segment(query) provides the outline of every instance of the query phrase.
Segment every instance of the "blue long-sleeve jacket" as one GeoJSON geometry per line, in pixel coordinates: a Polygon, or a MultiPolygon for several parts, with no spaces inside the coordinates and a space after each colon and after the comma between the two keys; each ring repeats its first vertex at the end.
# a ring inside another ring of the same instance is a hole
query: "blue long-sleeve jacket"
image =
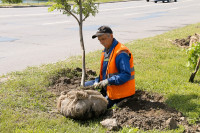
{"type": "MultiPolygon", "coordinates": [[[[130,58],[128,54],[123,52],[119,54],[116,58],[115,63],[116,61],[116,66],[119,72],[119,74],[117,75],[115,75],[109,78],[108,79],[109,84],[116,85],[120,85],[126,82],[130,79],[131,75],[130,64],[129,62],[130,58]]],[[[108,63],[108,61],[104,61],[103,64],[103,71],[102,69],[103,75],[103,80],[106,79],[106,71],[108,63]]],[[[113,42],[110,48],[109,49],[109,53],[110,55],[113,49],[118,43],[119,42],[115,39],[113,39],[113,42]]],[[[99,77],[94,80],[97,82],[99,82],[99,77]]],[[[106,49],[104,49],[104,52],[106,52],[106,49]]]]}

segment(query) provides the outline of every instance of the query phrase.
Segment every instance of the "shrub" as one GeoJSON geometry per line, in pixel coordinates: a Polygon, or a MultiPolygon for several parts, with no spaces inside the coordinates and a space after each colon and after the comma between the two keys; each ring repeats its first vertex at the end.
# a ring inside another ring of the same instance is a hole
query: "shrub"
{"type": "Polygon", "coordinates": [[[187,51],[188,56],[189,54],[188,61],[188,67],[191,67],[192,69],[196,69],[195,68],[197,64],[197,62],[200,56],[200,42],[199,42],[195,45],[193,44],[187,51]]]}

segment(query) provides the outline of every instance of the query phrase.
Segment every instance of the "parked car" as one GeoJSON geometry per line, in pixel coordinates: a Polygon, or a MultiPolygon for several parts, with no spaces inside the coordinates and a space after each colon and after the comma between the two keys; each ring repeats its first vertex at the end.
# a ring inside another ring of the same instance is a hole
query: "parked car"
{"type": "MultiPolygon", "coordinates": [[[[171,2],[172,0],[154,0],[155,3],[159,2],[157,1],[162,1],[164,3],[166,1],[167,2],[171,2]]],[[[174,0],[174,2],[177,2],[177,0],[174,0]]],[[[145,0],[148,2],[149,2],[149,0],[145,0]]]]}

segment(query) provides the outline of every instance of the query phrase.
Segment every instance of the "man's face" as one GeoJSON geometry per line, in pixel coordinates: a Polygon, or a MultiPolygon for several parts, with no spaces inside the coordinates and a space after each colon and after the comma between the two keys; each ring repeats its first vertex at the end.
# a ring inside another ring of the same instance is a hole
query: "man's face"
{"type": "Polygon", "coordinates": [[[110,48],[111,44],[112,46],[113,39],[113,35],[111,34],[104,34],[100,36],[98,36],[98,39],[103,46],[107,49],[110,48]]]}

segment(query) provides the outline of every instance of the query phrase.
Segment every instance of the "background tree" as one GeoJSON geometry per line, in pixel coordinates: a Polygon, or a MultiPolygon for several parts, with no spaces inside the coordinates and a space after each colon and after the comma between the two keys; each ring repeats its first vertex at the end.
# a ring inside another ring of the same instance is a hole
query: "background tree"
{"type": "Polygon", "coordinates": [[[71,0],[73,1],[65,0],[54,0],[55,4],[48,8],[49,11],[60,10],[63,14],[67,14],[69,17],[70,15],[74,17],[78,23],[79,27],[79,31],[80,43],[82,50],[82,71],[81,86],[85,86],[85,76],[86,72],[85,61],[85,50],[83,36],[83,23],[90,15],[95,16],[98,11],[97,8],[98,8],[98,4],[93,3],[97,0],[71,0]]]}

